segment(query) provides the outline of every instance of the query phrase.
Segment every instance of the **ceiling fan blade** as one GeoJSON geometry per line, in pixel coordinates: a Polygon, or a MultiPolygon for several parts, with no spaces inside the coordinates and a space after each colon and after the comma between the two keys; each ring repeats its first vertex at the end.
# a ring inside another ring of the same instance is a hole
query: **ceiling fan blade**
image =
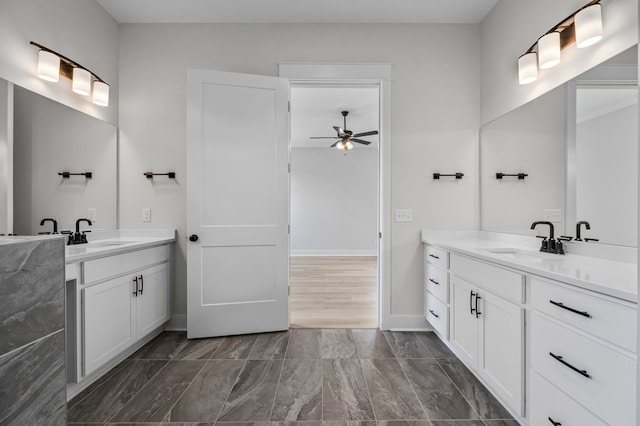
{"type": "Polygon", "coordinates": [[[352,135],[354,137],[360,137],[364,136],[377,135],[378,133],[378,131],[374,131],[376,130],[372,131],[371,131],[359,133],[352,135]]]}
{"type": "Polygon", "coordinates": [[[342,138],[346,136],[346,135],[343,129],[337,126],[333,126],[333,127],[336,131],[339,137],[342,138]]]}
{"type": "Polygon", "coordinates": [[[365,145],[367,145],[371,144],[371,142],[358,139],[352,138],[351,137],[350,141],[358,143],[365,145]]]}
{"type": "Polygon", "coordinates": [[[310,139],[340,139],[339,137],[333,136],[331,137],[310,137],[310,139]]]}
{"type": "Polygon", "coordinates": [[[339,141],[335,142],[333,145],[329,146],[332,148],[337,146],[336,145],[341,141],[339,141]]]}

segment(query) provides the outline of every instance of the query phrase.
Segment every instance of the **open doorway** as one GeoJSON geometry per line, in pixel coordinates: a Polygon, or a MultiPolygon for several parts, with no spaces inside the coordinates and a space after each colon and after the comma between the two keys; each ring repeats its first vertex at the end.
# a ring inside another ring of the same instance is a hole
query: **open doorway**
{"type": "Polygon", "coordinates": [[[333,126],[359,133],[380,129],[380,100],[379,85],[351,83],[347,85],[341,84],[291,85],[291,196],[290,321],[292,327],[317,328],[377,328],[379,324],[379,310],[378,243],[380,194],[379,185],[380,163],[378,135],[368,135],[358,139],[371,144],[353,143],[352,150],[339,150],[334,144],[340,141],[333,126]],[[345,128],[343,111],[348,111],[345,128]],[[309,139],[312,137],[327,137],[323,139],[309,139]]]}

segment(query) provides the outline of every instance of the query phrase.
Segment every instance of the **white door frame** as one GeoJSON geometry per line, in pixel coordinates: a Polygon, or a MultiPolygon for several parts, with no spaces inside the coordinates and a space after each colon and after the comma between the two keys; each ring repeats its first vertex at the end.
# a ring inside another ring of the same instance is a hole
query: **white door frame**
{"type": "Polygon", "coordinates": [[[373,84],[379,87],[380,128],[379,139],[379,227],[380,237],[378,247],[378,325],[381,330],[390,329],[391,305],[391,217],[391,104],[391,64],[348,64],[326,63],[279,63],[279,76],[288,78],[291,85],[302,84],[308,85],[313,84],[323,85],[332,84],[373,84]]]}

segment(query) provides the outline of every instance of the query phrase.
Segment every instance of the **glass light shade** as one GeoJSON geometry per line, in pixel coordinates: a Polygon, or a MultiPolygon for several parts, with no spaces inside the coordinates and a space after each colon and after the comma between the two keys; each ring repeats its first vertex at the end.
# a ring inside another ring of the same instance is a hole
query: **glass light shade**
{"type": "Polygon", "coordinates": [[[540,38],[537,43],[538,49],[538,65],[540,69],[548,69],[560,63],[561,54],[560,37],[560,33],[556,32],[552,32],[545,35],[540,38]]]}
{"type": "Polygon", "coordinates": [[[80,68],[73,68],[72,88],[73,92],[87,97],[90,93],[91,87],[91,76],[90,72],[84,69],[80,68]]]}
{"type": "Polygon", "coordinates": [[[53,82],[59,82],[60,62],[60,58],[53,53],[44,50],[40,50],[39,53],[38,58],[37,75],[42,79],[53,82]]]}
{"type": "Polygon", "coordinates": [[[341,150],[345,150],[345,145],[343,141],[340,141],[336,146],[337,149],[343,151],[341,150]]]}
{"type": "Polygon", "coordinates": [[[96,80],[93,84],[93,103],[100,106],[108,106],[109,98],[109,87],[106,83],[96,80]]]}
{"type": "Polygon", "coordinates": [[[574,21],[575,25],[576,45],[579,48],[584,48],[592,45],[600,41],[603,36],[603,31],[601,11],[601,4],[595,4],[578,12],[575,16],[574,21]]]}
{"type": "Polygon", "coordinates": [[[347,150],[351,150],[353,147],[353,143],[350,141],[346,141],[344,144],[345,149],[347,150]]]}
{"type": "Polygon", "coordinates": [[[537,79],[538,72],[537,57],[536,53],[532,52],[524,55],[519,58],[518,61],[519,83],[522,85],[531,83],[537,79]]]}

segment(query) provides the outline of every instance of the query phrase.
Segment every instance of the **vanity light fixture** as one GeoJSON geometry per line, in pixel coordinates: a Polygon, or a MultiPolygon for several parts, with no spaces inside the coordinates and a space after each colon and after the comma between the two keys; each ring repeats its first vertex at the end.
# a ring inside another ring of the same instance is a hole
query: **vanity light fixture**
{"type": "Polygon", "coordinates": [[[548,31],[535,42],[518,60],[518,67],[519,83],[522,85],[531,83],[537,79],[538,69],[548,69],[560,63],[561,50],[575,42],[578,49],[590,46],[601,40],[603,33],[602,29],[601,0],[592,0],[548,31]]]}
{"type": "Polygon", "coordinates": [[[38,43],[31,41],[30,44],[39,48],[37,74],[42,79],[53,82],[59,82],[59,75],[72,79],[72,89],[74,92],[84,96],[88,96],[92,94],[92,100],[94,104],[101,106],[108,106],[109,98],[109,85],[96,74],[72,60],[38,43]]]}

